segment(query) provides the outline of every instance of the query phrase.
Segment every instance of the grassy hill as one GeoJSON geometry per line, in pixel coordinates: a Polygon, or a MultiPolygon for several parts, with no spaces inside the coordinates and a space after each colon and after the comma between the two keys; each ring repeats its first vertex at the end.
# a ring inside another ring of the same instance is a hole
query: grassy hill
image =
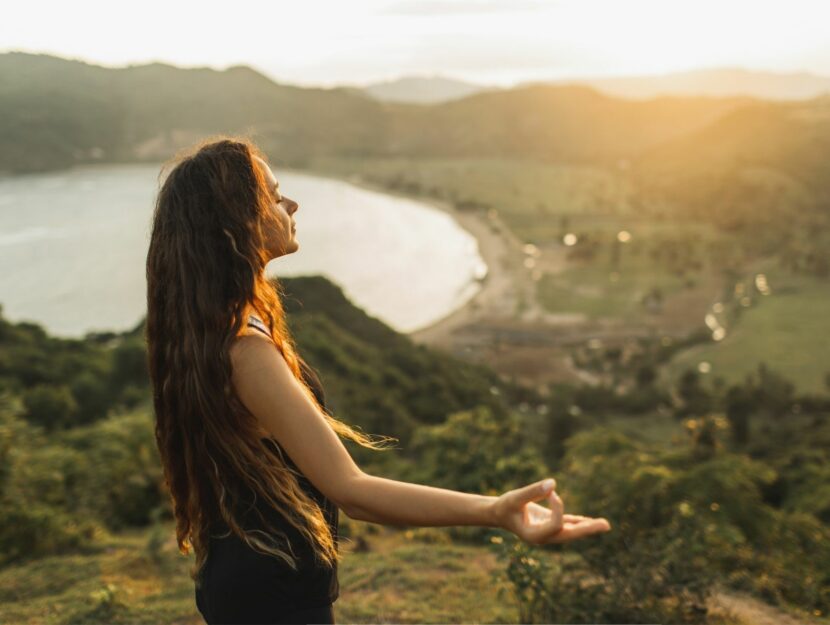
{"type": "Polygon", "coordinates": [[[830,191],[826,184],[830,169],[825,156],[830,148],[830,95],[802,102],[782,103],[757,102],[731,111],[697,131],[689,133],[647,151],[638,159],[638,164],[645,168],[644,175],[659,173],[685,173],[690,176],[719,172],[726,172],[735,167],[751,167],[772,169],[787,174],[799,183],[812,190],[825,202],[830,200],[830,191]]]}
{"type": "MultiPolygon", "coordinates": [[[[319,372],[327,395],[327,403],[334,413],[370,432],[395,436],[401,439],[402,452],[407,455],[409,438],[418,426],[443,422],[448,414],[484,405],[496,411],[503,410],[505,400],[512,401],[524,392],[501,379],[491,370],[414,343],[379,320],[370,316],[347,299],[341,288],[322,276],[282,278],[289,321],[305,359],[319,372]],[[494,387],[504,394],[493,395],[494,387]]],[[[353,454],[367,462],[378,461],[378,455],[355,446],[353,454]]]]}
{"type": "MultiPolygon", "coordinates": [[[[484,404],[498,410],[504,399],[520,392],[488,369],[418,345],[368,314],[348,300],[340,287],[322,276],[282,278],[287,315],[302,355],[320,374],[327,396],[327,404],[334,414],[369,431],[407,439],[416,425],[438,423],[451,413],[484,404]],[[503,388],[504,396],[495,396],[491,388],[503,388]]],[[[125,333],[92,333],[85,339],[59,339],[48,335],[39,325],[24,322],[13,324],[0,318],[0,388],[45,405],[43,426],[59,429],[90,423],[104,417],[111,407],[130,409],[147,405],[148,378],[144,370],[144,322],[125,333]]]]}

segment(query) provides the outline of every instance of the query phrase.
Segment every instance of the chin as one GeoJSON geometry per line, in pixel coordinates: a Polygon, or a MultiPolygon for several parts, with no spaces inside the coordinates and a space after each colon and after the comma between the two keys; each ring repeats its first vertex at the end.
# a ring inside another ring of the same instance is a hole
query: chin
{"type": "Polygon", "coordinates": [[[284,256],[291,254],[297,251],[300,247],[298,242],[293,241],[288,244],[289,245],[285,248],[272,253],[272,260],[284,256]]]}

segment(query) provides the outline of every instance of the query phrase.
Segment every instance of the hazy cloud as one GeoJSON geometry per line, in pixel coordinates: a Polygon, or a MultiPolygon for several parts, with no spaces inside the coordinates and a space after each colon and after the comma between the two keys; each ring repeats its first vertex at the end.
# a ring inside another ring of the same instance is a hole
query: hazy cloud
{"type": "Polygon", "coordinates": [[[532,0],[400,0],[380,9],[379,14],[416,16],[417,15],[439,15],[476,14],[483,13],[490,14],[504,12],[532,11],[546,9],[559,3],[554,1],[532,0]]]}

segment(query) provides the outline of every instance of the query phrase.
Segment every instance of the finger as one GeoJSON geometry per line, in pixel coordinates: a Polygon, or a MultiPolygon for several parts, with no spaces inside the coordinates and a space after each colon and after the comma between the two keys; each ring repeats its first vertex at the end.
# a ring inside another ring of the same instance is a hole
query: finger
{"type": "Polygon", "coordinates": [[[554,490],[549,494],[548,499],[551,505],[552,515],[556,518],[561,522],[564,516],[564,504],[561,498],[558,493],[554,490]]]}
{"type": "Polygon", "coordinates": [[[556,480],[552,478],[548,478],[551,484],[547,484],[548,480],[541,480],[532,484],[514,490],[511,494],[511,502],[515,508],[527,503],[541,499],[547,496],[548,493],[556,487],[556,480]]]}
{"type": "MultiPolygon", "coordinates": [[[[577,523],[581,521],[588,520],[593,520],[596,518],[583,515],[573,514],[563,514],[563,522],[570,522],[577,523]]],[[[602,518],[601,516],[597,518],[602,518]]]]}
{"type": "Polygon", "coordinates": [[[608,525],[610,530],[610,522],[606,518],[602,517],[592,517],[580,515],[565,515],[568,516],[573,516],[579,519],[577,523],[588,521],[601,521],[608,525]]]}
{"type": "Polygon", "coordinates": [[[551,536],[548,542],[555,543],[560,543],[572,541],[592,535],[605,532],[610,531],[610,523],[604,518],[592,519],[574,524],[568,524],[564,525],[561,531],[551,536]]]}
{"type": "Polygon", "coordinates": [[[551,516],[545,522],[535,526],[532,530],[533,536],[530,538],[540,544],[544,544],[549,537],[561,531],[564,523],[562,519],[562,507],[560,502],[559,504],[553,503],[551,507],[551,516]]]}

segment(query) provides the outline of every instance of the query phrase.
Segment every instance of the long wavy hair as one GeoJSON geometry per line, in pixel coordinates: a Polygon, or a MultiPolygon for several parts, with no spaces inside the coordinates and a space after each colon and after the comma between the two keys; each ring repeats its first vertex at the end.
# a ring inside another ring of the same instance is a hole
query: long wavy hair
{"type": "MultiPolygon", "coordinates": [[[[156,198],[146,267],[147,285],[146,340],[155,414],[155,435],[172,504],[179,550],[183,555],[195,551],[195,563],[189,572],[196,584],[207,557],[211,523],[221,520],[254,550],[285,560],[293,570],[299,569],[286,535],[272,526],[257,510],[265,531],[242,527],[237,516],[240,504],[258,500],[281,511],[312,546],[317,559],[330,567],[341,558],[321,508],[299,485],[294,471],[267,449],[263,438],[271,436],[239,399],[231,383],[232,366],[228,350],[246,326],[245,312],[253,308],[269,327],[276,344],[302,388],[337,434],[374,450],[385,450],[377,441],[331,416],[319,403],[301,373],[296,346],[287,326],[282,301],[284,293],[278,280],[265,279],[264,268],[270,259],[265,246],[267,228],[281,228],[271,209],[276,200],[253,156],[269,161],[249,138],[220,135],[207,139],[167,161],[159,174],[160,188],[156,198]],[[172,165],[162,184],[164,171],[172,165]]],[[[382,436],[378,441],[396,440],[382,436]]]]}

